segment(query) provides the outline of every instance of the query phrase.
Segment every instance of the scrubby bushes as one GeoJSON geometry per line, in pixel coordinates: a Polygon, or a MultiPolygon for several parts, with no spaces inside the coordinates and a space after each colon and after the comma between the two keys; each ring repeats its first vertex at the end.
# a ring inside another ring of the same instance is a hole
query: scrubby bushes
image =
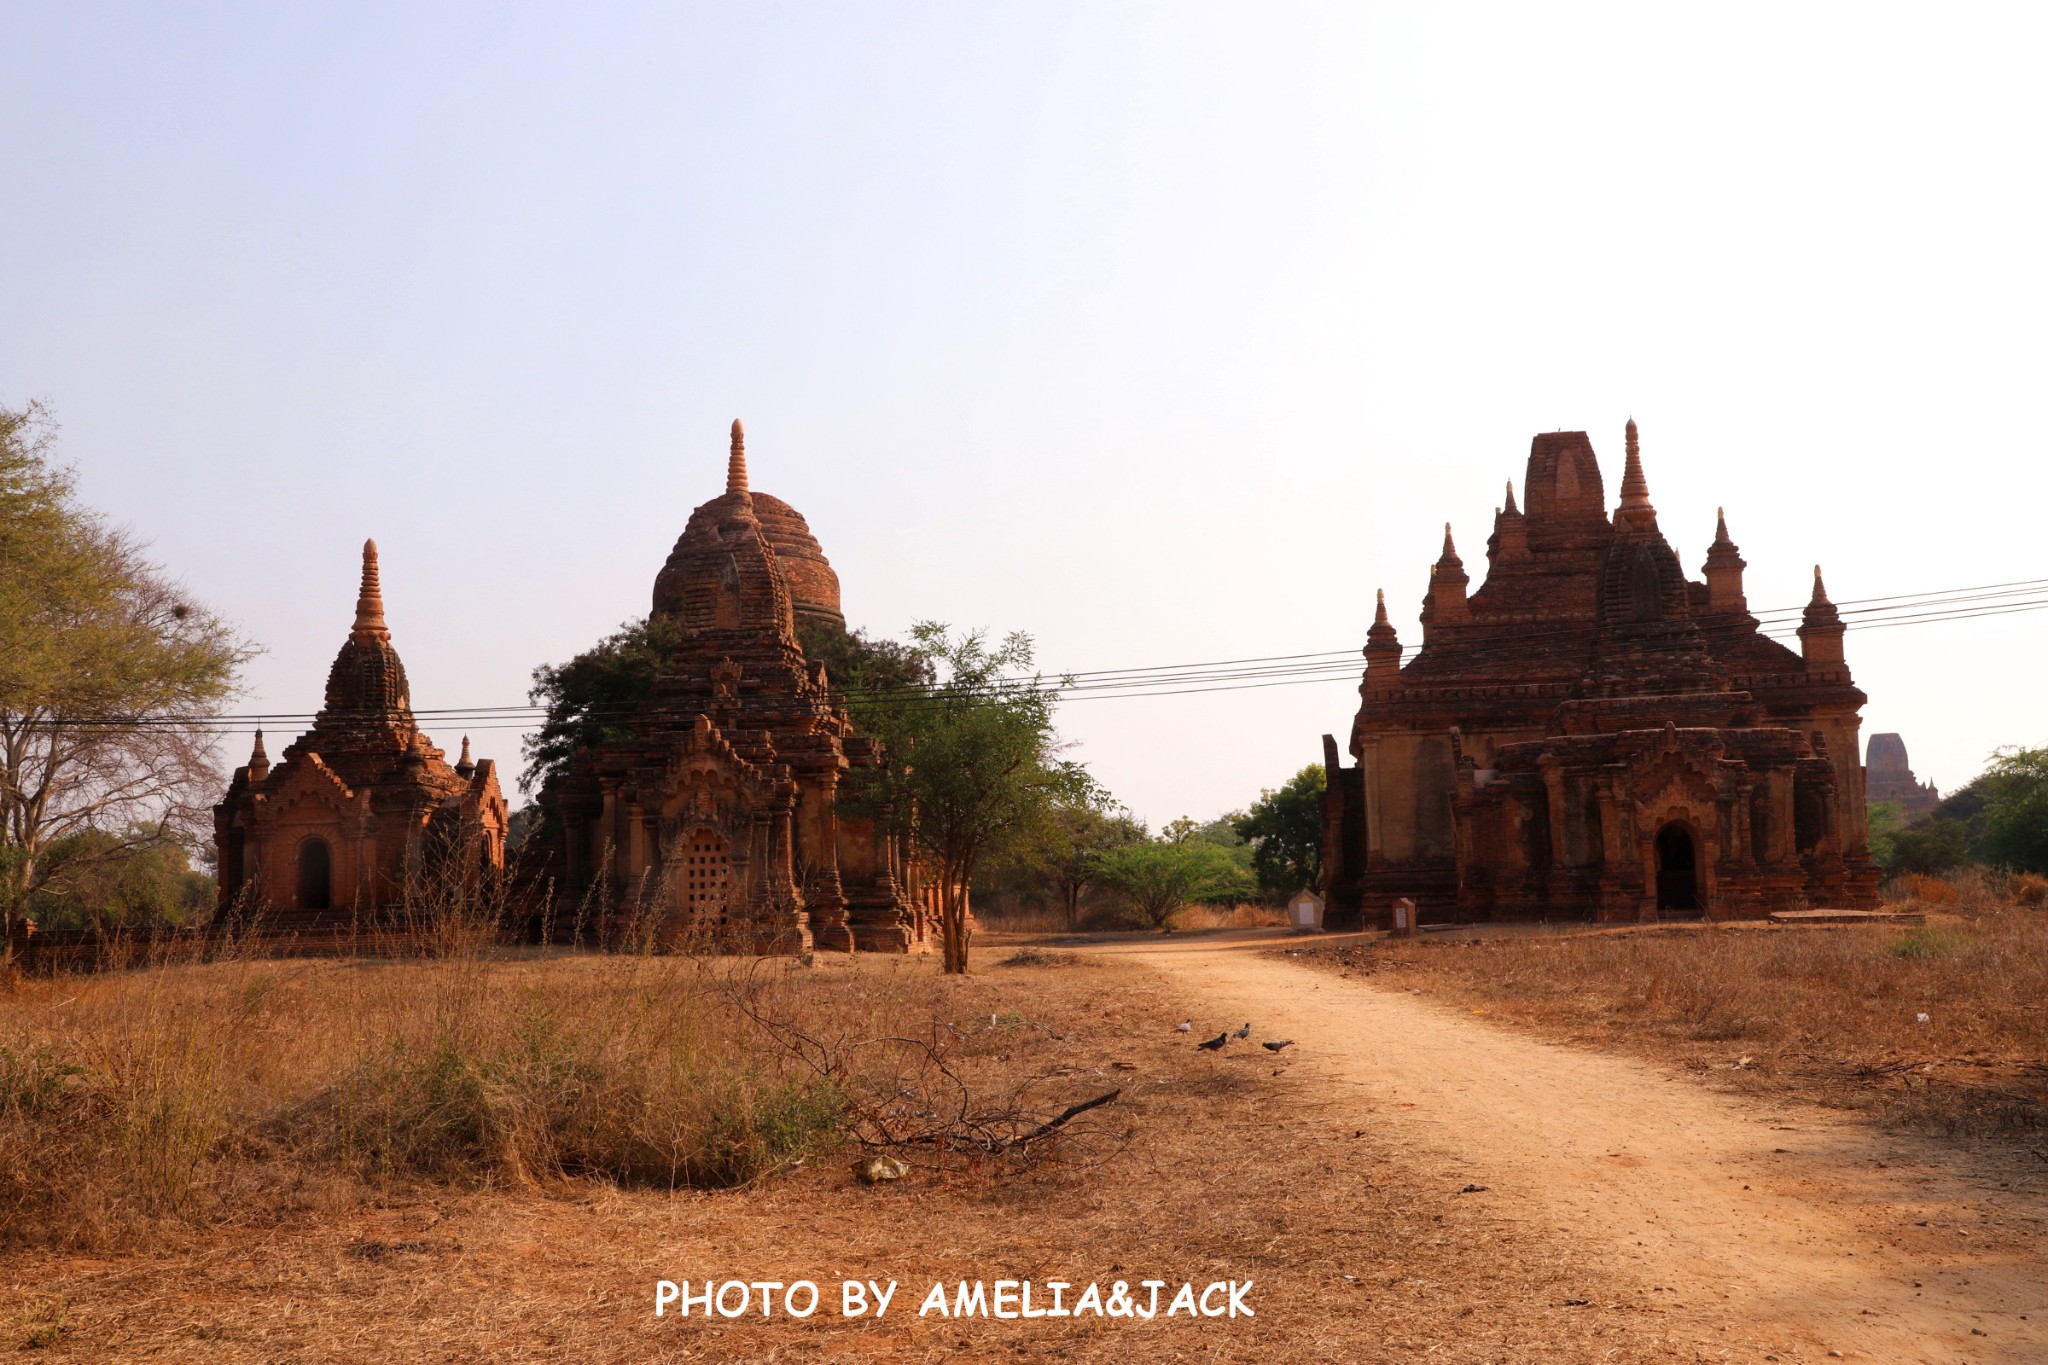
{"type": "Polygon", "coordinates": [[[1908,824],[1896,805],[1873,803],[1869,813],[1869,844],[1872,856],[1888,875],[1941,873],[1970,863],[2034,875],[2048,874],[2048,748],[2004,747],[1995,752],[1983,773],[1939,803],[1928,818],[1908,824]]]}
{"type": "MultiPolygon", "coordinates": [[[[0,1242],[30,1238],[93,1244],[165,1215],[218,1215],[249,1185],[429,1179],[466,1184],[528,1184],[574,1177],[662,1188],[740,1184],[832,1140],[840,1097],[813,1071],[765,1041],[724,987],[724,963],[597,956],[536,961],[484,960],[276,964],[232,962],[18,984],[0,999],[0,1242]]],[[[749,1008],[828,1022],[840,1015],[865,1027],[923,1007],[854,981],[824,992],[771,982],[753,985],[749,1008]]]]}

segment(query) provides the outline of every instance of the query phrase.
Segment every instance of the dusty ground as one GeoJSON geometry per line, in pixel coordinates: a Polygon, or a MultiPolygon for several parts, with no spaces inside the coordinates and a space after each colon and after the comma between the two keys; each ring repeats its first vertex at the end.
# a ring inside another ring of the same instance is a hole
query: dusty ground
{"type": "Polygon", "coordinates": [[[1547,1043],[1392,987],[1304,974],[1300,966],[1252,951],[1241,935],[1104,948],[1140,960],[1225,1017],[1249,1014],[1262,1033],[1299,1038],[1298,1070],[1351,1102],[1415,1161],[1488,1186],[1482,1196],[1503,1218],[1562,1239],[1590,1264],[1646,1285],[1674,1320],[1758,1353],[1897,1361],[2048,1361],[2048,1206],[2041,1162],[2024,1151],[1884,1136],[1860,1119],[1791,1101],[1757,1104],[1627,1058],[1547,1043]]]}
{"type": "Polygon", "coordinates": [[[1960,912],[1927,912],[1924,924],[1773,925],[1757,921],[1634,926],[1478,925],[1434,930],[1407,941],[1361,934],[1294,948],[1299,961],[1425,995],[1556,1041],[1627,1054],[1690,1072],[1714,1086],[1769,1101],[1789,1098],[1864,1112],[1885,1126],[1967,1139],[2003,1138],[2048,1147],[2048,914],[1984,896],[1960,912]]]}
{"type": "MultiPolygon", "coordinates": [[[[1332,977],[1271,954],[1285,940],[1256,933],[1107,943],[1079,954],[1097,964],[1004,968],[994,947],[957,991],[960,1011],[1015,1010],[1057,1025],[1036,1061],[1125,1088],[1102,1127],[1130,1135],[1118,1154],[1017,1175],[924,1175],[872,1189],[855,1185],[838,1158],[740,1192],[676,1195],[590,1189],[461,1192],[415,1185],[323,1217],[271,1218],[252,1208],[245,1225],[167,1232],[143,1252],[95,1257],[16,1249],[0,1254],[0,1321],[19,1345],[62,1316],[44,1359],[278,1361],[1173,1359],[1511,1362],[1813,1359],[2008,1362],[2048,1360],[2043,1196],[2034,1172],[1950,1147],[1892,1138],[1828,1112],[1725,1095],[1638,1061],[1546,1044],[1397,990],[1332,977]],[[914,1311],[934,1279],[1253,1280],[1254,1320],[941,1321],[914,1311]],[[656,1278],[816,1279],[828,1305],[806,1323],[653,1318],[656,1278]],[[1252,1020],[1255,1039],[1296,1038],[1278,1059],[1244,1042],[1202,1055],[1171,1025],[1189,1015],[1210,1031],[1252,1020]],[[838,1318],[836,1281],[856,1276],[900,1285],[885,1320],[838,1318]]],[[[828,962],[821,971],[899,970],[891,964],[828,962]]]]}

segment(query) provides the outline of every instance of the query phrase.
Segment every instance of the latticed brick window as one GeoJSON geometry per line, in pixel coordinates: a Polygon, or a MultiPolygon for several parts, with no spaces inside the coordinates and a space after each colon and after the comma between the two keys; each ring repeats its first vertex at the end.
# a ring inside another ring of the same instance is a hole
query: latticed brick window
{"type": "Polygon", "coordinates": [[[676,888],[679,907],[692,916],[721,914],[726,907],[730,874],[730,859],[727,842],[715,833],[700,831],[690,836],[685,846],[676,888]]]}

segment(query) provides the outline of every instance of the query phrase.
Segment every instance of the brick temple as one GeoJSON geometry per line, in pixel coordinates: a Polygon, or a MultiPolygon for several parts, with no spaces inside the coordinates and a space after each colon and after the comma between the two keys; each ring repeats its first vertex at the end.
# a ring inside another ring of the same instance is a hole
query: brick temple
{"type": "Polygon", "coordinates": [[[259,729],[248,764],[235,770],[227,795],[214,809],[219,905],[224,913],[258,912],[272,929],[346,928],[429,893],[424,881],[449,870],[503,867],[508,813],[492,760],[472,761],[467,737],[454,766],[420,729],[411,710],[409,682],[385,621],[377,545],[366,541],[355,620],[330,669],[322,708],[309,729],[290,744],[272,767],[259,729]]]}
{"type": "Polygon", "coordinates": [[[1608,513],[1599,463],[1585,432],[1552,432],[1533,439],[1518,508],[1511,482],[1488,541],[1485,581],[1475,592],[1448,528],[1422,603],[1420,647],[1407,662],[1381,593],[1345,767],[1334,738],[1326,735],[1325,884],[1329,925],[1385,924],[1396,899],[1411,898],[1426,921],[1561,918],[1638,921],[1675,917],[1747,918],[1782,909],[1875,906],[1877,873],[1868,856],[1859,728],[1864,695],[1853,683],[1843,652],[1844,626],[1816,571],[1794,651],[1764,634],[1743,597],[1744,562],[1721,517],[1697,581],[1688,579],[1658,523],[1631,420],[1618,507],[1608,513]]]}
{"type": "Polygon", "coordinates": [[[548,867],[557,925],[579,916],[649,929],[660,945],[696,941],[741,951],[797,954],[811,949],[904,951],[925,946],[935,904],[906,842],[841,800],[846,775],[881,759],[874,745],[858,733],[821,663],[807,661],[796,634],[798,619],[842,624],[839,581],[801,514],[783,501],[749,489],[743,427],[733,422],[725,492],[696,508],[653,586],[652,615],[679,623],[684,640],[643,709],[619,722],[630,736],[580,753],[567,775],[540,793],[554,832],[548,867]]]}

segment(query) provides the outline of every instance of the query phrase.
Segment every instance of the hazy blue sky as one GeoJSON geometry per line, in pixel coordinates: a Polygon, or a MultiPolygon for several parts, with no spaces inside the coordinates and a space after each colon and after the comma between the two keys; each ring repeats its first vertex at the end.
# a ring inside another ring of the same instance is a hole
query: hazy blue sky
{"type": "MultiPolygon", "coordinates": [[[[2040,393],[2048,360],[2045,12],[2036,6],[1095,5],[121,5],[0,3],[0,401],[47,400],[90,500],[154,540],[158,556],[269,651],[251,670],[247,710],[311,711],[349,619],[360,540],[382,544],[390,621],[422,708],[519,703],[534,663],[564,658],[646,606],[652,580],[692,506],[720,490],[727,422],[745,418],[755,483],[804,511],[842,577],[850,620],[893,635],[920,618],[1032,632],[1055,671],[1357,648],[1382,585],[1407,640],[1447,519],[1477,580],[1492,512],[1539,429],[1589,429],[1615,491],[1624,419],[1636,416],[1660,522],[1695,575],[1723,504],[1759,608],[1803,603],[1815,560],[1838,600],[2048,576],[2040,393]]],[[[1349,726],[1355,681],[1188,697],[1070,702],[1061,725],[1110,787],[1154,823],[1236,807],[1319,755],[1319,734],[1349,726]]],[[[2043,742],[2044,614],[1850,634],[1868,730],[1902,731],[1921,774],[1954,786],[2000,742],[2043,742]]],[[[518,733],[476,730],[478,752],[516,762],[518,733]]]]}

